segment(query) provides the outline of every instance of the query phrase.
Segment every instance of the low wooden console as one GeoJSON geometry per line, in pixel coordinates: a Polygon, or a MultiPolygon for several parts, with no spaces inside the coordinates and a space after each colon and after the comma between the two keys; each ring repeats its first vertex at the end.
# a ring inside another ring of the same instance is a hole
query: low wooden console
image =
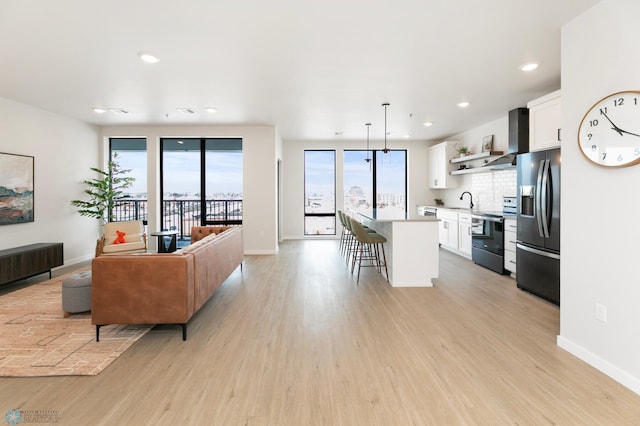
{"type": "Polygon", "coordinates": [[[0,284],[4,284],[48,272],[51,279],[51,269],[63,265],[63,243],[38,243],[4,250],[0,250],[0,284]]]}

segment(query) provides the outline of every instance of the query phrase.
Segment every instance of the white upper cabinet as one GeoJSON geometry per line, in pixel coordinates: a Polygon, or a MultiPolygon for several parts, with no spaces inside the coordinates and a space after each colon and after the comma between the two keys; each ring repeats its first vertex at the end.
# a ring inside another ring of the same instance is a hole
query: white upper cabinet
{"type": "Polygon", "coordinates": [[[428,170],[429,188],[440,189],[452,188],[457,186],[457,178],[448,174],[452,169],[450,161],[454,156],[456,141],[445,141],[429,148],[428,153],[428,170]]]}
{"type": "Polygon", "coordinates": [[[561,146],[561,91],[559,90],[532,101],[526,104],[530,111],[529,119],[530,145],[530,151],[537,151],[561,146]]]}

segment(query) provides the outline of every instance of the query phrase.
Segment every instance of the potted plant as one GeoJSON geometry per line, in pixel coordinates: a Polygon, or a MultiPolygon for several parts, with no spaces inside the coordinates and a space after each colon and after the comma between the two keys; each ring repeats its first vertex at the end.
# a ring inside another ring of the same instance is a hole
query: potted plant
{"type": "Polygon", "coordinates": [[[459,157],[463,157],[470,153],[468,147],[464,146],[459,146],[461,147],[456,148],[456,150],[458,153],[459,157]]]}
{"type": "Polygon", "coordinates": [[[114,218],[113,209],[115,200],[125,197],[123,190],[129,188],[136,178],[123,176],[132,171],[121,169],[117,160],[117,152],[114,152],[111,161],[109,161],[106,170],[93,167],[89,169],[98,174],[98,177],[88,180],[82,182],[87,187],[83,192],[90,197],[88,201],[76,199],[71,201],[71,205],[78,208],[78,212],[83,216],[95,218],[100,220],[102,225],[114,218]]]}
{"type": "MultiPolygon", "coordinates": [[[[111,161],[109,161],[106,170],[93,167],[89,169],[98,174],[98,177],[88,180],[82,181],[86,188],[83,192],[89,197],[88,201],[76,199],[71,201],[72,206],[77,207],[80,215],[95,218],[101,220],[101,228],[106,223],[114,219],[113,209],[116,200],[124,197],[123,189],[130,188],[136,178],[123,176],[132,171],[121,169],[117,160],[117,152],[113,152],[111,161]]],[[[97,242],[96,253],[100,251],[101,238],[97,242]]]]}

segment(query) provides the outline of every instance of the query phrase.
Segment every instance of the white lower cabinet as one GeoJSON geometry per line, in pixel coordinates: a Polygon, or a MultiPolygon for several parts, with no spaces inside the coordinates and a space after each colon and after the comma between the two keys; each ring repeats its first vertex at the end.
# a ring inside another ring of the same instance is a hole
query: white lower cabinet
{"type": "Polygon", "coordinates": [[[517,222],[515,218],[506,218],[504,221],[504,268],[509,271],[515,276],[516,272],[516,250],[517,228],[517,222]]]}
{"type": "Polygon", "coordinates": [[[467,257],[471,258],[472,246],[472,225],[471,214],[467,213],[458,213],[458,251],[467,257]]]}
{"type": "Polygon", "coordinates": [[[457,212],[445,210],[446,209],[437,209],[437,218],[440,219],[439,226],[439,243],[446,248],[454,250],[458,250],[458,216],[457,212]]]}
{"type": "Polygon", "coordinates": [[[442,247],[461,255],[470,258],[471,256],[471,214],[448,209],[437,208],[437,216],[440,220],[439,225],[439,242],[442,247]]]}

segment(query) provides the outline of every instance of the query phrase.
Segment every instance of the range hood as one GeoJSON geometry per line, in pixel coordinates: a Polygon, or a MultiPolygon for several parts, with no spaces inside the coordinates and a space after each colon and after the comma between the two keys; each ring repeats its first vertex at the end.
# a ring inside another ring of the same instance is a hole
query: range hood
{"type": "Polygon", "coordinates": [[[521,153],[525,153],[529,151],[529,112],[528,108],[517,108],[510,111],[508,116],[509,136],[508,152],[494,160],[487,163],[482,167],[489,167],[504,166],[505,168],[516,165],[517,155],[521,153]]]}

